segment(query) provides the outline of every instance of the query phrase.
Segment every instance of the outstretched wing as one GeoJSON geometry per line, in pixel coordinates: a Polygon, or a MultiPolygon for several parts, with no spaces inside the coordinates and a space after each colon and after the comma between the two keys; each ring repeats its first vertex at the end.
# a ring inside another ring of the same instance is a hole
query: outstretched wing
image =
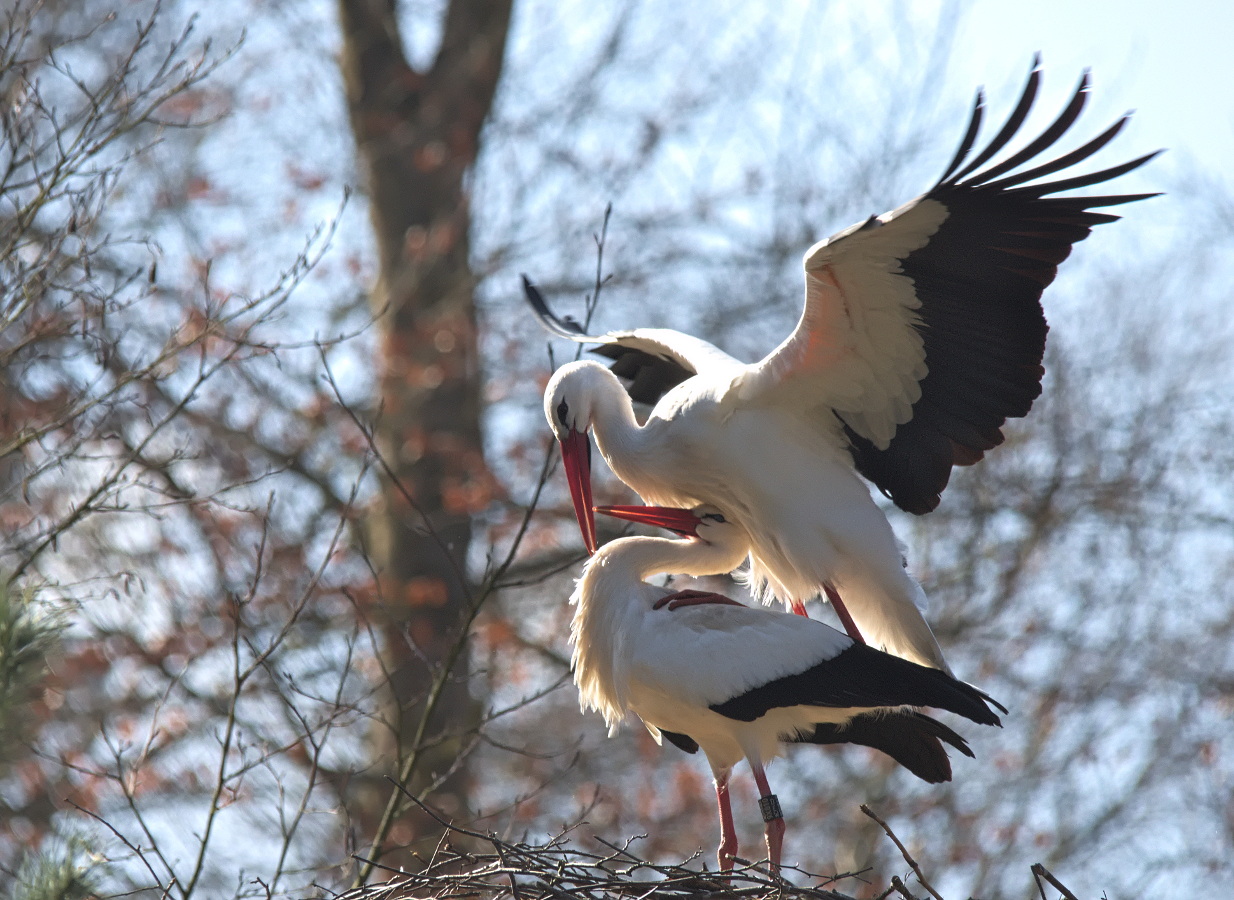
{"type": "Polygon", "coordinates": [[[662,396],[678,384],[697,374],[724,376],[738,372],[744,365],[705,340],[668,329],[647,328],[590,335],[572,318],[561,318],[554,314],[537,288],[523,275],[523,284],[526,297],[544,328],[554,335],[577,342],[599,344],[591,351],[613,360],[611,370],[625,382],[632,401],[654,406],[662,396]]]}
{"type": "Polygon", "coordinates": [[[1058,197],[1057,193],[1099,184],[1144,165],[1155,153],[1088,174],[1028,185],[1085,160],[1112,140],[1126,124],[1126,116],[1093,140],[1048,162],[1020,169],[1059,140],[1078,118],[1090,90],[1087,72],[1061,116],[1038,137],[996,165],[985,165],[1012,140],[1030,111],[1041,80],[1036,59],[1023,94],[1004,127],[970,162],[985,103],[979,92],[967,133],[943,177],[925,194],[893,212],[867,220],[811,247],[805,256],[806,306],[796,331],[743,378],[740,395],[751,402],[790,402],[823,417],[838,416],[857,469],[904,510],[922,515],[936,508],[954,465],[971,465],[1003,440],[1001,428],[1007,418],[1024,416],[1040,392],[1047,325],[1039,299],[1074,244],[1086,238],[1093,227],[1119,218],[1098,209],[1155,196],[1144,194],[1058,197]]]}

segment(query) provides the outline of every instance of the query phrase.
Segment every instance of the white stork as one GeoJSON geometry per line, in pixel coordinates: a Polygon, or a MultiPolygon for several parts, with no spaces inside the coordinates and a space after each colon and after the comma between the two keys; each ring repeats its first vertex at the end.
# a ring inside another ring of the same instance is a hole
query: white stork
{"type": "Polygon", "coordinates": [[[611,371],[596,362],[576,362],[558,369],[545,391],[545,413],[561,446],[580,525],[590,551],[596,547],[590,492],[589,428],[611,469],[649,504],[682,507],[711,502],[733,515],[752,537],[750,580],[756,595],[774,594],[793,607],[823,592],[832,601],[851,635],[907,659],[947,670],[940,649],[923,617],[924,593],[907,571],[892,529],[857,473],[869,479],[900,508],[919,515],[935,509],[954,465],[972,465],[1001,442],[1006,418],[1025,416],[1039,393],[1047,325],[1039,299],[1075,243],[1087,237],[1092,227],[1119,218],[1096,209],[1143,199],[1151,194],[1058,197],[1056,193],[1099,184],[1145,164],[1155,153],[1094,173],[1029,184],[1087,159],[1124,128],[1126,115],[1095,139],[1046,163],[1021,168],[1057,141],[1075,122],[1088,94],[1087,72],[1060,117],[1037,138],[996,164],[987,164],[1013,138],[1032,106],[1041,78],[1036,60],[1024,93],[1004,127],[969,161],[985,107],[979,92],[968,130],[944,175],[924,196],[817,243],[805,253],[805,306],[796,330],[760,362],[744,364],[699,338],[663,328],[591,334],[551,313],[538,291],[524,278],[527,296],[544,326],[559,337],[602,345],[595,351],[614,360],[611,371]],[[635,419],[631,400],[655,405],[642,427],[635,419]]]}
{"type": "Polygon", "coordinates": [[[763,764],[781,753],[783,743],[852,743],[877,748],[931,784],[951,780],[951,767],[942,741],[969,757],[973,755],[964,739],[947,726],[908,707],[928,706],[949,710],[982,724],[1000,724],[988,703],[1007,711],[980,691],[936,669],[921,666],[862,645],[825,624],[769,609],[748,607],[720,595],[690,591],[673,593],[642,580],[658,573],[700,574],[733,569],[745,556],[749,537],[714,506],[692,510],[637,507],[597,507],[597,511],[671,528],[684,538],[626,537],[605,544],[588,560],[571,601],[576,607],[571,628],[574,676],[583,710],[599,710],[613,733],[628,712],[636,713],[659,743],[663,737],[687,752],[703,749],[714,775],[721,824],[720,869],[729,869],[738,850],[727,783],[733,766],[745,757],[758,785],[770,864],[778,869],[784,826],[779,804],[768,783],[763,764]]]}

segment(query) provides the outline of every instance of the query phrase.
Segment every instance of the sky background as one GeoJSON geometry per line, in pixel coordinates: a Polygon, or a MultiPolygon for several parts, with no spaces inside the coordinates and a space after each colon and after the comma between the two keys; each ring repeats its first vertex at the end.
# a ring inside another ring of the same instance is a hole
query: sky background
{"type": "Polygon", "coordinates": [[[1034,50],[1041,50],[1047,79],[1045,97],[1052,97],[1058,79],[1071,80],[1084,66],[1093,69],[1093,109],[1115,113],[1131,107],[1137,110],[1128,136],[1119,143],[1169,148],[1170,153],[1160,161],[1164,172],[1179,173],[1191,161],[1213,174],[1226,171],[1234,144],[1234,61],[1229,45],[1234,36],[1234,4],[1210,0],[1183,0],[1166,4],[1156,0],[1039,0],[1031,4],[985,2],[966,4],[967,14],[955,47],[962,52],[953,59],[956,76],[971,72],[972,82],[998,87],[991,79],[1034,50]]]}

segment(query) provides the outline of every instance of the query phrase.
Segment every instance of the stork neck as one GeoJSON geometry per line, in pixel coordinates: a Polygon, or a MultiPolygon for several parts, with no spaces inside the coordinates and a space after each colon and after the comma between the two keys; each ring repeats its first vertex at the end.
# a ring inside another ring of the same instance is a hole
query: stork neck
{"type": "Polygon", "coordinates": [[[656,574],[678,571],[683,558],[685,541],[638,536],[619,539],[602,546],[589,560],[577,585],[574,600],[576,604],[574,627],[577,634],[586,635],[621,633],[624,629],[617,624],[627,617],[644,611],[656,593],[649,594],[644,579],[656,574]]]}
{"type": "Polygon", "coordinates": [[[694,539],[675,539],[655,537],[632,536],[613,541],[600,548],[589,562],[583,576],[583,582],[595,580],[613,581],[607,594],[619,593],[619,582],[628,586],[630,582],[641,581],[658,574],[681,574],[699,576],[730,571],[740,563],[745,553],[745,548],[730,548],[694,539]]]}
{"type": "Polygon", "coordinates": [[[645,443],[645,430],[637,422],[631,400],[617,377],[606,368],[597,364],[598,378],[595,384],[595,408],[592,419],[592,428],[597,446],[607,460],[627,458],[643,450],[645,443]]]}

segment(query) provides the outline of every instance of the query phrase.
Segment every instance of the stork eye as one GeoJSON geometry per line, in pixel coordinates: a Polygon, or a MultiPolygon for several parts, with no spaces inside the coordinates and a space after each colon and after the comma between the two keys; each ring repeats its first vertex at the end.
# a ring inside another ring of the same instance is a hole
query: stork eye
{"type": "Polygon", "coordinates": [[[727,522],[726,518],[721,513],[711,513],[703,515],[703,518],[708,519],[718,524],[722,524],[727,522]]]}
{"type": "Polygon", "coordinates": [[[556,412],[559,422],[564,426],[568,424],[567,419],[569,412],[569,408],[566,401],[562,400],[556,408],[556,412]]]}

